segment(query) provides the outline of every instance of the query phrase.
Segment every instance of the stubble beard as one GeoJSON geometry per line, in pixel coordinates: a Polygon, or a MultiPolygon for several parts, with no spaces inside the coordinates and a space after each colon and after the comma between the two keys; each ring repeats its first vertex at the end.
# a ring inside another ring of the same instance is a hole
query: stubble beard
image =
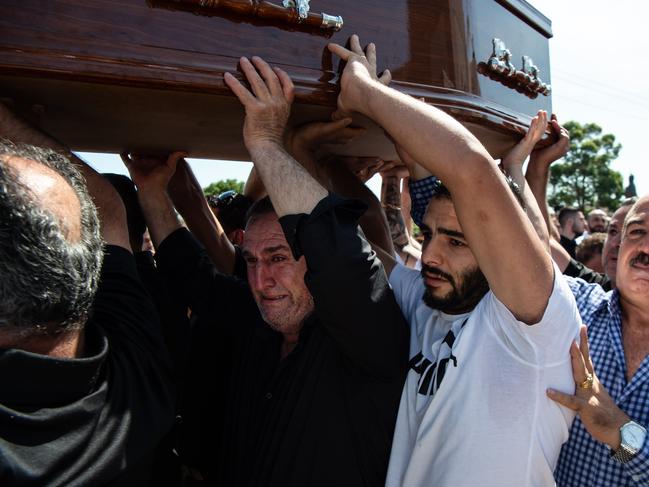
{"type": "Polygon", "coordinates": [[[426,286],[423,298],[425,304],[431,308],[436,309],[448,314],[460,314],[473,310],[478,303],[489,290],[489,285],[484,275],[478,267],[471,268],[461,274],[460,279],[460,284],[458,285],[453,277],[435,268],[423,266],[421,271],[423,276],[426,273],[440,276],[444,278],[448,281],[452,288],[444,297],[437,297],[433,295],[430,289],[426,286]]]}
{"type": "Polygon", "coordinates": [[[314,301],[310,294],[304,298],[306,301],[298,304],[294,299],[288,306],[281,310],[274,310],[266,312],[262,306],[258,303],[258,308],[263,319],[273,330],[283,334],[297,334],[301,329],[305,320],[312,314],[314,307],[314,301]]]}

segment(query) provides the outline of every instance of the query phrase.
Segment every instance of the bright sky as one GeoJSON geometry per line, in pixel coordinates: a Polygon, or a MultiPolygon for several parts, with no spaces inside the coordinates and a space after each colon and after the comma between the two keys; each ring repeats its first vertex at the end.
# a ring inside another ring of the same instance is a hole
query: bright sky
{"type": "MultiPolygon", "coordinates": [[[[613,133],[623,147],[619,157],[612,166],[623,174],[626,187],[629,174],[634,174],[638,194],[649,193],[649,167],[645,150],[645,131],[649,126],[649,65],[645,58],[649,48],[649,37],[646,20],[649,16],[649,2],[628,0],[532,0],[531,3],[552,21],[554,37],[550,41],[551,79],[553,90],[553,109],[560,120],[575,120],[581,123],[594,122],[600,125],[606,133],[613,133]]],[[[246,180],[251,164],[239,162],[219,162],[189,159],[202,187],[220,179],[246,180]]],[[[126,173],[119,158],[112,155],[82,154],[98,171],[126,173]]],[[[380,187],[380,179],[376,175],[369,185],[376,193],[380,187]]],[[[541,73],[541,78],[546,79],[547,73],[541,73]]]]}

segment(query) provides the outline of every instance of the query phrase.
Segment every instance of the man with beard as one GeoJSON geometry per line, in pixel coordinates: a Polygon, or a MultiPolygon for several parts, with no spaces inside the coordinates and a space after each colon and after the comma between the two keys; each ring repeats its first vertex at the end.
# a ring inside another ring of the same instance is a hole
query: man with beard
{"type": "Polygon", "coordinates": [[[608,216],[604,210],[598,209],[594,209],[589,213],[587,218],[588,228],[588,233],[592,234],[595,233],[604,233],[606,230],[608,222],[608,216]]]}
{"type": "Polygon", "coordinates": [[[586,229],[586,221],[583,214],[580,210],[573,208],[562,208],[559,212],[558,217],[560,228],[560,242],[573,259],[575,258],[575,252],[577,244],[576,238],[583,234],[586,229]]]}
{"type": "Polygon", "coordinates": [[[358,37],[352,36],[349,50],[331,43],[329,49],[347,62],[342,75],[337,117],[356,111],[380,124],[400,147],[444,183],[430,203],[425,216],[421,274],[401,266],[385,254],[384,263],[398,301],[411,326],[410,367],[402,396],[387,477],[387,486],[509,486],[552,485],[553,470],[562,442],[566,439],[573,415],[567,408],[556,407],[545,395],[546,387],[573,391],[574,385],[570,369],[569,348],[578,331],[580,321],[572,294],[553,264],[545,243],[540,239],[494,161],[480,143],[459,123],[435,108],[383,85],[373,70],[376,53],[373,43],[363,53],[358,37]]]}
{"type": "Polygon", "coordinates": [[[621,233],[622,237],[617,261],[616,290],[606,293],[597,284],[588,284],[579,279],[569,279],[570,287],[575,295],[581,316],[588,327],[588,339],[582,338],[581,354],[574,346],[572,350],[575,382],[583,384],[574,396],[549,391],[550,397],[578,412],[580,417],[573,423],[569,440],[563,447],[556,471],[557,485],[563,487],[582,485],[597,487],[649,486],[649,443],[645,429],[649,423],[649,277],[649,195],[645,195],[629,209],[621,233]],[[584,346],[587,341],[591,352],[584,346]]]}

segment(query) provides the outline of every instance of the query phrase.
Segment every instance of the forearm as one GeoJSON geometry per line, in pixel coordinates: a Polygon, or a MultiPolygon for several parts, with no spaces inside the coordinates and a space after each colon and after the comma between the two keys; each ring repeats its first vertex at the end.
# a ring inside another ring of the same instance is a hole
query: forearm
{"type": "Polygon", "coordinates": [[[248,197],[253,201],[257,201],[265,197],[267,194],[266,190],[257,170],[256,167],[253,166],[245,183],[243,192],[244,196],[248,197]]]}
{"type": "Polygon", "coordinates": [[[217,270],[225,274],[232,274],[234,270],[235,258],[235,250],[233,245],[229,240],[222,226],[209,207],[198,182],[186,161],[181,161],[176,168],[176,172],[168,189],[171,200],[192,233],[204,247],[217,270]]]}
{"type": "Polygon", "coordinates": [[[182,227],[177,217],[172,203],[166,191],[162,191],[155,188],[138,187],[138,198],[154,245],[157,249],[163,241],[173,232],[182,227]]]}
{"type": "Polygon", "coordinates": [[[400,179],[394,176],[385,176],[382,182],[381,199],[381,203],[386,215],[391,238],[393,244],[396,248],[400,248],[404,246],[408,243],[408,236],[404,219],[402,213],[400,187],[400,179]]]}
{"type": "Polygon", "coordinates": [[[250,155],[271,199],[275,210],[279,217],[292,214],[310,213],[320,200],[326,197],[329,192],[319,183],[277,143],[263,142],[249,147],[250,155]]]}
{"type": "Polygon", "coordinates": [[[235,260],[235,248],[228,238],[225,232],[220,224],[205,201],[205,198],[201,196],[200,200],[197,200],[195,205],[189,208],[176,205],[176,207],[186,223],[189,230],[204,247],[213,264],[218,271],[224,274],[232,274],[234,270],[235,260]]]}
{"type": "Polygon", "coordinates": [[[478,176],[486,163],[495,167],[495,163],[477,139],[457,121],[442,111],[404,94],[376,82],[371,82],[365,86],[364,101],[359,104],[358,110],[382,126],[394,139],[396,144],[404,148],[412,158],[420,164],[424,170],[440,178],[451,192],[462,185],[462,178],[471,174],[478,176]],[[462,165],[462,171],[458,171],[458,165],[462,165]]]}
{"type": "Polygon", "coordinates": [[[522,168],[522,164],[513,164],[511,165],[502,165],[505,171],[520,188],[522,200],[525,208],[526,213],[537,234],[549,251],[549,238],[547,222],[529,186],[526,181],[522,168]]]}
{"type": "Polygon", "coordinates": [[[550,166],[539,162],[532,155],[531,157],[528,166],[527,172],[525,177],[530,189],[536,200],[549,232],[553,237],[552,226],[547,209],[548,208],[547,199],[547,189],[549,178],[549,174],[550,166]]]}

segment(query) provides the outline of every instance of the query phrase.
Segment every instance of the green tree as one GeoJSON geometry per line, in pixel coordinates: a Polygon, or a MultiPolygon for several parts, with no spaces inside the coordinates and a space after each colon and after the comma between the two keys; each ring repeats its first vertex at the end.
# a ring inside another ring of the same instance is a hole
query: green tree
{"type": "Polygon", "coordinates": [[[233,179],[228,179],[226,180],[220,180],[212,183],[203,189],[205,196],[216,195],[229,190],[233,190],[239,193],[243,193],[244,182],[233,179]]]}
{"type": "Polygon", "coordinates": [[[554,164],[551,170],[549,203],[555,207],[569,206],[579,208],[586,211],[596,207],[602,207],[613,210],[618,207],[624,192],[622,175],[611,168],[611,162],[617,158],[622,146],[616,142],[615,136],[611,134],[602,134],[602,128],[594,123],[581,124],[574,121],[569,121],[564,126],[570,133],[570,150],[564,158],[564,162],[554,164]]]}

